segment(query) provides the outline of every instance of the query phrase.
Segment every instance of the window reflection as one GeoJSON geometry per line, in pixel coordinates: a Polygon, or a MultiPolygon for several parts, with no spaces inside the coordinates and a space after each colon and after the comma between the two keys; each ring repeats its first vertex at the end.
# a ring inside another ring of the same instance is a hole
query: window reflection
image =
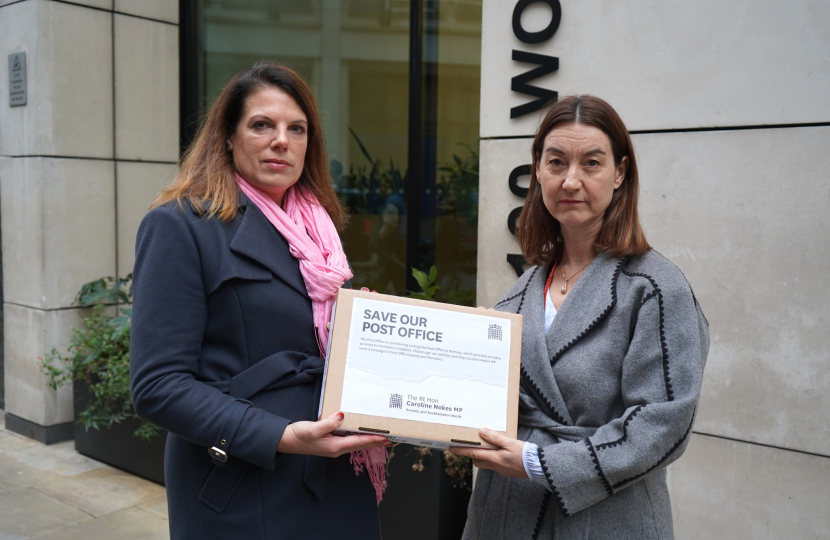
{"type": "MultiPolygon", "coordinates": [[[[351,215],[349,227],[341,236],[355,275],[353,284],[396,295],[406,295],[405,280],[410,271],[406,259],[407,165],[408,140],[410,5],[409,0],[199,0],[203,102],[211,102],[231,75],[261,59],[274,59],[294,68],[308,80],[316,95],[324,125],[332,179],[351,215]]],[[[477,234],[478,151],[481,9],[481,0],[424,0],[424,96],[423,113],[424,155],[420,251],[418,261],[409,261],[425,270],[433,263],[438,268],[439,300],[472,305],[474,301],[477,234]]]]}

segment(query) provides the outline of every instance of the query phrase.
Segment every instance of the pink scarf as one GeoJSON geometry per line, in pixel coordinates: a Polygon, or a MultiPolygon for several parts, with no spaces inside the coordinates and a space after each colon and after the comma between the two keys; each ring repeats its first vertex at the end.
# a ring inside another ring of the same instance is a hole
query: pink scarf
{"type": "MultiPolygon", "coordinates": [[[[336,293],[345,281],[353,277],[335,227],[327,212],[311,193],[299,193],[299,186],[293,186],[286,191],[283,202],[284,210],[263,191],[253,186],[237,173],[235,177],[240,188],[261,211],[288,243],[290,254],[299,260],[299,265],[312,305],[313,320],[321,358],[325,358],[329,337],[326,324],[330,319],[336,293]]],[[[387,455],[385,447],[352,452],[351,461],[357,474],[366,468],[376,492],[378,504],[386,487],[385,470],[387,455]]]]}

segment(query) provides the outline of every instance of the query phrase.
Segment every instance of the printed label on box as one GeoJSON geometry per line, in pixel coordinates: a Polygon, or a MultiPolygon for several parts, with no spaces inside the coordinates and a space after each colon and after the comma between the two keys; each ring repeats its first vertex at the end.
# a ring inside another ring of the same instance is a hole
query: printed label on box
{"type": "Polygon", "coordinates": [[[349,341],[347,350],[341,409],[347,412],[475,428],[486,427],[501,431],[506,430],[507,386],[510,351],[511,320],[487,316],[485,312],[475,314],[438,310],[355,297],[353,303],[349,341]]]}

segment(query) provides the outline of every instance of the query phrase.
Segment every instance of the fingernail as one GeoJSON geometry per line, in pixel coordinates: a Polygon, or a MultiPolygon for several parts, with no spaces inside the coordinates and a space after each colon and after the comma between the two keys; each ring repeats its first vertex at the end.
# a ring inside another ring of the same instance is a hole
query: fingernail
{"type": "Polygon", "coordinates": [[[361,289],[359,290],[364,291],[368,291],[370,290],[366,287],[361,287],[361,289]]]}
{"type": "Polygon", "coordinates": [[[342,422],[343,421],[345,416],[343,412],[338,412],[337,415],[338,419],[342,422]]]}
{"type": "Polygon", "coordinates": [[[394,443],[387,441],[385,445],[387,447],[392,447],[394,443]]]}
{"type": "Polygon", "coordinates": [[[486,428],[482,428],[481,430],[481,434],[484,436],[488,436],[490,433],[490,429],[486,428]]]}

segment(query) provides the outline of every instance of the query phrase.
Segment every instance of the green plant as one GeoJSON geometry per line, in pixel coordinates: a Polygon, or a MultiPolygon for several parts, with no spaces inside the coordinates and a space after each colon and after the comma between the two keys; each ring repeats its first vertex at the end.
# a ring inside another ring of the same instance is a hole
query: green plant
{"type": "Polygon", "coordinates": [[[465,155],[453,154],[452,161],[436,167],[442,174],[438,182],[438,206],[442,213],[461,215],[471,223],[477,222],[478,216],[479,168],[479,153],[477,144],[471,145],[460,143],[458,144],[467,150],[465,155]]]}
{"type": "Polygon", "coordinates": [[[430,301],[435,301],[435,294],[441,287],[435,284],[437,276],[437,269],[435,265],[432,265],[428,274],[413,267],[412,270],[412,274],[421,289],[421,292],[408,291],[407,297],[430,301]]]}
{"type": "Polygon", "coordinates": [[[450,291],[443,295],[446,302],[451,304],[468,306],[472,307],[475,306],[476,296],[476,288],[469,288],[467,289],[458,289],[450,291]]]}
{"type": "Polygon", "coordinates": [[[413,267],[412,274],[421,289],[421,292],[408,291],[407,297],[431,301],[441,301],[452,304],[459,305],[473,306],[475,301],[475,289],[462,289],[452,290],[442,294],[441,298],[437,298],[437,294],[441,287],[436,284],[437,276],[437,269],[435,265],[432,265],[428,274],[413,267]]]}
{"type": "MultiPolygon", "coordinates": [[[[129,370],[129,349],[132,308],[118,306],[131,303],[131,274],[124,278],[104,278],[82,285],[74,304],[93,310],[91,316],[83,318],[82,327],[73,329],[69,347],[65,356],[54,348],[41,362],[42,371],[46,374],[49,386],[55,389],[71,381],[84,380],[89,392],[88,407],[79,413],[79,421],[87,428],[98,429],[136,417],[131,401],[129,370]],[[113,316],[106,313],[107,308],[116,309],[119,315],[113,316]]],[[[145,440],[149,440],[159,435],[158,428],[149,422],[143,421],[133,435],[145,440]]]]}
{"type": "MultiPolygon", "coordinates": [[[[362,214],[381,214],[391,194],[395,194],[403,200],[407,178],[407,170],[402,170],[390,158],[388,167],[384,167],[381,160],[373,158],[363,142],[352,128],[348,127],[350,133],[369,165],[355,166],[351,165],[348,173],[341,176],[341,184],[336,189],[351,213],[362,214]]],[[[452,155],[452,161],[437,165],[436,170],[441,173],[436,182],[435,205],[439,215],[459,215],[469,222],[475,224],[478,218],[479,164],[479,155],[478,144],[457,144],[467,151],[452,155]]]]}
{"type": "Polygon", "coordinates": [[[336,189],[350,213],[363,214],[381,214],[391,195],[395,194],[402,202],[407,178],[406,171],[402,171],[390,158],[388,167],[384,168],[380,159],[373,158],[364,144],[352,128],[348,127],[349,131],[363,155],[369,163],[369,167],[351,165],[348,174],[341,175],[341,184],[336,189]]]}

